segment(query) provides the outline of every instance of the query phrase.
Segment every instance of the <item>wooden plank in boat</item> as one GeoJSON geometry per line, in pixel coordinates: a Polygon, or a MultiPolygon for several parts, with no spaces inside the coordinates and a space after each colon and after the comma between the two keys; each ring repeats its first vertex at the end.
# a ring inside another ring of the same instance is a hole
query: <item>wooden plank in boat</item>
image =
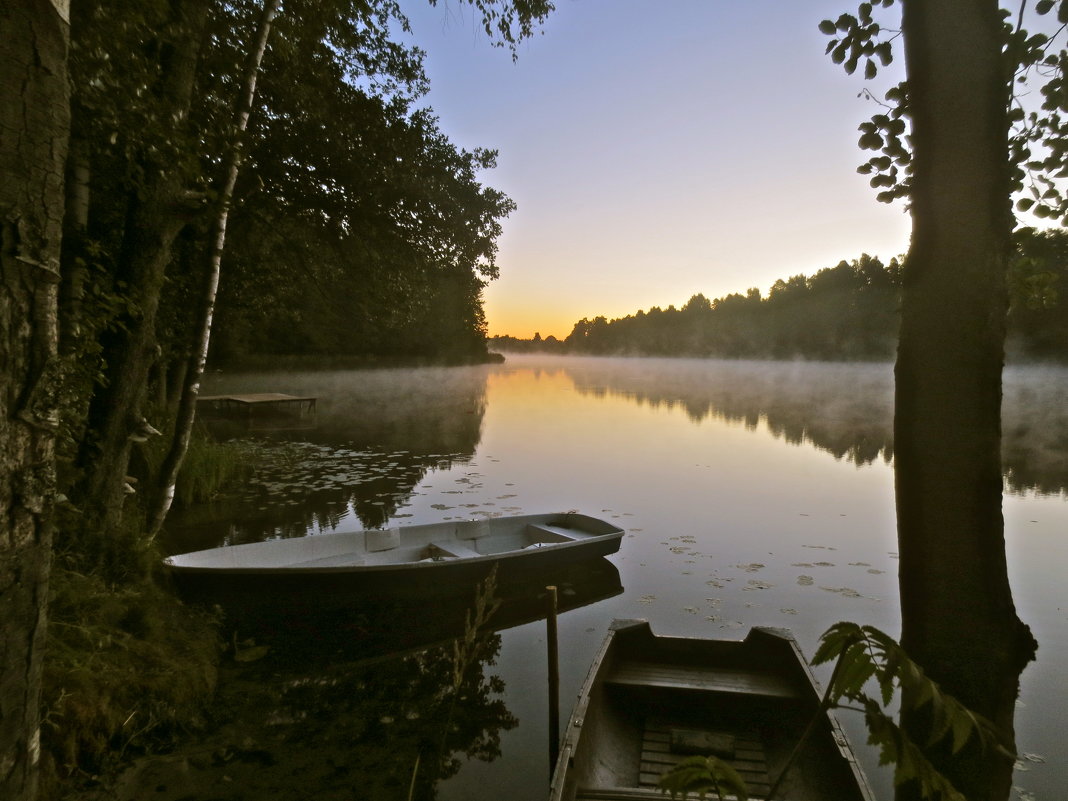
{"type": "Polygon", "coordinates": [[[575,797],[577,801],[665,801],[669,797],[658,789],[646,788],[611,787],[586,787],[578,788],[575,797]]]}
{"type": "MultiPolygon", "coordinates": [[[[649,718],[644,725],[639,776],[639,785],[650,788],[657,788],[661,776],[690,755],[670,751],[671,735],[673,727],[669,721],[649,718]]],[[[755,732],[735,732],[735,757],[723,759],[737,771],[747,786],[750,796],[756,798],[767,794],[770,788],[767,770],[766,757],[762,743],[755,732]]]]}
{"type": "Polygon", "coordinates": [[[613,684],[723,692],[781,698],[796,698],[798,694],[788,681],[774,674],[767,674],[713,667],[628,661],[618,664],[606,681],[613,684]]]}
{"type": "MultiPolygon", "coordinates": [[[[612,787],[584,787],[576,789],[576,801],[666,801],[669,797],[658,789],[646,788],[612,787]]],[[[725,801],[730,801],[734,796],[727,796],[725,801]]],[[[692,794],[689,798],[695,798],[692,794]]]]}

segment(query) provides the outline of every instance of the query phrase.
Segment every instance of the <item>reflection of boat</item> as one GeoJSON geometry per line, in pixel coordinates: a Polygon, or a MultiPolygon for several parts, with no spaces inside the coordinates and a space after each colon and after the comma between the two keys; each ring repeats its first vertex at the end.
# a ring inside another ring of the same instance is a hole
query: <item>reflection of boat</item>
{"type": "Polygon", "coordinates": [[[811,720],[817,724],[787,772],[775,797],[800,800],[871,801],[873,795],[834,716],[820,710],[820,694],[797,645],[789,633],[772,629],[754,628],[743,642],[655,636],[646,621],[615,621],[590,670],[563,738],[550,792],[551,801],[663,799],[658,783],[660,776],[686,757],[697,754],[717,756],[733,765],[748,786],[750,797],[765,798],[811,720]]]}
{"type": "MultiPolygon", "coordinates": [[[[432,604],[419,597],[372,598],[363,593],[347,599],[343,593],[325,597],[317,591],[279,595],[275,593],[257,603],[255,594],[187,594],[188,601],[217,603],[225,611],[228,623],[244,637],[253,637],[258,643],[269,644],[276,653],[291,653],[304,663],[350,660],[363,664],[423,650],[465,635],[475,596],[475,587],[470,592],[436,597],[432,604]]],[[[533,570],[520,580],[497,586],[493,594],[498,605],[481,630],[493,633],[545,619],[548,608],[546,586],[557,586],[557,613],[561,615],[623,593],[617,566],[602,557],[551,568],[533,570]]]]}
{"type": "Polygon", "coordinates": [[[434,591],[458,583],[464,587],[484,577],[495,564],[499,581],[508,581],[530,570],[601,556],[617,551],[624,531],[609,523],[576,512],[475,520],[326,534],[209,549],[168,557],[164,562],[180,579],[222,579],[228,586],[240,578],[267,585],[288,580],[329,579],[337,588],[364,589],[384,594],[434,591]]]}

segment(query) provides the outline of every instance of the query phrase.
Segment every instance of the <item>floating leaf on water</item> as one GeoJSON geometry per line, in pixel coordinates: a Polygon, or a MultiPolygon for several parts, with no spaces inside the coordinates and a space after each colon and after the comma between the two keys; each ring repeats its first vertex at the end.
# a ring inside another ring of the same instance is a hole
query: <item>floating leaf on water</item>
{"type": "Polygon", "coordinates": [[[834,588],[821,586],[820,589],[842,595],[845,597],[858,598],[865,597],[854,589],[846,587],[834,588]]]}

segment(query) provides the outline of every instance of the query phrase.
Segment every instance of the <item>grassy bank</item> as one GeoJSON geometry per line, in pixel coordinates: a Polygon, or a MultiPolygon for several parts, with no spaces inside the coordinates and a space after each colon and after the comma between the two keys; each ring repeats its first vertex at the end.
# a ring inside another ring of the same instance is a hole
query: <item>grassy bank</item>
{"type": "MultiPolygon", "coordinates": [[[[170,748],[179,738],[201,729],[214,694],[222,645],[217,618],[210,611],[185,605],[175,593],[160,565],[162,555],[155,543],[146,542],[138,524],[118,532],[85,531],[80,525],[78,510],[62,505],[57,516],[56,548],[51,584],[43,705],[42,756],[44,767],[43,798],[74,798],[90,790],[134,757],[170,748]]],[[[176,503],[203,501],[247,475],[247,463],[236,446],[215,443],[200,433],[193,440],[177,489],[176,503]]]]}

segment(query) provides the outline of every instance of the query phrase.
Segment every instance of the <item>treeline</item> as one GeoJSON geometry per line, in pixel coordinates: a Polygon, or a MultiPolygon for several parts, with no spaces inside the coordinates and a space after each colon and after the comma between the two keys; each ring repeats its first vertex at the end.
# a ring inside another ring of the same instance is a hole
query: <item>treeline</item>
{"type": "MultiPolygon", "coordinates": [[[[897,258],[887,264],[866,254],[853,261],[775,282],[765,298],[757,288],[709,301],[703,294],[694,295],[683,307],[653,308],[611,321],[602,316],[578,321],[565,339],[535,337],[532,341],[496,336],[490,345],[502,350],[585,354],[831,360],[892,360],[896,349],[900,292],[905,270],[897,258]]],[[[1018,248],[1009,269],[1008,351],[1011,359],[1068,361],[1068,231],[1021,229],[1017,237],[1018,248]]]]}

